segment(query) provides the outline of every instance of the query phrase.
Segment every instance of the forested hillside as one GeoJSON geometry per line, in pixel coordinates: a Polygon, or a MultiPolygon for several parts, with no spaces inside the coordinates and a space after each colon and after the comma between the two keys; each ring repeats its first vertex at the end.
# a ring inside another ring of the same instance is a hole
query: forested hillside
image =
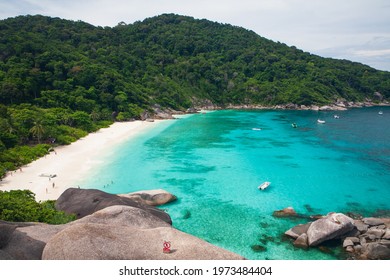
{"type": "Polygon", "coordinates": [[[390,99],[390,73],[376,70],[364,65],[348,61],[322,58],[283,44],[273,42],[243,28],[170,14],[166,14],[131,24],[119,24],[115,27],[96,27],[83,22],[76,22],[41,16],[21,16],[0,21],[0,175],[46,152],[50,146],[41,145],[31,148],[32,144],[66,144],[115,120],[130,120],[152,110],[157,104],[163,108],[181,110],[211,102],[219,106],[251,104],[270,105],[293,103],[306,105],[331,103],[340,98],[349,101],[358,101],[373,97],[376,91],[386,98],[390,99]]]}

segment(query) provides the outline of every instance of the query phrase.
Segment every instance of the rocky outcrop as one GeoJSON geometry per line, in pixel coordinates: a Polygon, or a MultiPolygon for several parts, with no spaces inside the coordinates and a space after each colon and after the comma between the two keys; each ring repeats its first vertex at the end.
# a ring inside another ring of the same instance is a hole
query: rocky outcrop
{"type": "Polygon", "coordinates": [[[0,221],[0,259],[21,260],[56,259],[83,259],[87,260],[104,259],[212,259],[243,259],[241,256],[217,247],[193,236],[172,228],[170,216],[164,212],[144,203],[143,200],[139,200],[107,194],[101,191],[72,189],[71,191],[66,191],[58,203],[59,208],[65,209],[70,213],[77,213],[80,218],[75,221],[62,225],[51,225],[39,223],[13,223],[0,221]],[[169,254],[163,253],[163,241],[170,241],[172,246],[169,254]],[[119,205],[108,206],[115,203],[119,203],[119,205]]]}
{"type": "Polygon", "coordinates": [[[141,191],[125,194],[118,194],[118,196],[125,197],[129,198],[142,203],[152,206],[156,206],[166,204],[176,200],[178,198],[172,194],[164,190],[160,189],[156,190],[149,190],[141,191]]]}
{"type": "Polygon", "coordinates": [[[315,246],[327,240],[336,239],[352,230],[354,227],[354,223],[352,219],[343,214],[339,213],[330,213],[325,217],[317,220],[312,223],[309,227],[307,232],[308,238],[308,246],[315,246]]]}
{"type": "Polygon", "coordinates": [[[340,244],[351,259],[390,260],[390,219],[386,218],[363,218],[355,221],[341,213],[330,213],[325,217],[310,223],[296,226],[285,232],[286,235],[294,239],[294,246],[306,249],[306,245],[313,247],[320,245],[325,241],[334,240],[339,240],[340,244]],[[307,235],[307,244],[305,244],[305,235],[307,235]]]}
{"type": "Polygon", "coordinates": [[[114,205],[116,206],[111,206],[98,211],[92,214],[70,223],[66,226],[71,226],[75,224],[93,223],[96,224],[108,224],[112,226],[127,226],[141,228],[169,227],[170,227],[170,224],[158,218],[154,215],[149,212],[139,208],[129,206],[119,205],[114,205]]]}
{"type": "Polygon", "coordinates": [[[104,208],[115,205],[126,205],[142,209],[149,212],[158,218],[172,225],[171,217],[163,211],[130,198],[107,193],[99,190],[87,189],[69,188],[58,198],[55,204],[56,209],[71,214],[76,214],[78,219],[84,217],[104,208]]]}
{"type": "Polygon", "coordinates": [[[0,259],[17,260],[37,260],[41,259],[43,250],[47,242],[51,237],[65,228],[65,225],[50,225],[39,223],[12,223],[0,221],[0,244],[1,242],[0,251],[0,259]]]}
{"type": "Polygon", "coordinates": [[[295,243],[293,243],[295,247],[301,248],[305,249],[309,247],[308,242],[308,235],[306,233],[302,233],[294,242],[295,243]]]}
{"type": "Polygon", "coordinates": [[[291,207],[287,207],[281,210],[274,211],[273,214],[274,217],[294,217],[298,216],[298,215],[295,210],[291,207]]]}
{"type": "Polygon", "coordinates": [[[116,260],[120,259],[127,260],[168,260],[191,259],[243,259],[242,257],[212,245],[200,239],[170,227],[161,227],[149,229],[143,229],[135,227],[115,226],[104,224],[82,223],[84,224],[76,224],[57,234],[47,244],[43,253],[43,259],[66,260],[116,260]],[[169,241],[171,245],[171,253],[168,254],[163,252],[163,245],[164,241],[169,241]]]}
{"type": "Polygon", "coordinates": [[[321,106],[315,105],[300,105],[292,103],[273,105],[275,106],[267,106],[255,104],[235,105],[231,104],[223,108],[213,107],[215,108],[203,107],[198,108],[198,110],[205,109],[213,110],[224,109],[250,109],[248,110],[256,109],[263,109],[286,110],[301,110],[324,111],[344,111],[350,108],[372,107],[375,106],[389,106],[390,104],[388,101],[381,99],[380,95],[376,94],[374,96],[375,101],[368,99],[362,102],[348,102],[344,100],[339,100],[331,104],[321,106]]]}
{"type": "Polygon", "coordinates": [[[291,237],[295,239],[299,237],[301,235],[305,233],[307,233],[308,228],[310,227],[311,223],[306,223],[308,224],[300,224],[292,228],[285,232],[286,235],[291,237]]]}

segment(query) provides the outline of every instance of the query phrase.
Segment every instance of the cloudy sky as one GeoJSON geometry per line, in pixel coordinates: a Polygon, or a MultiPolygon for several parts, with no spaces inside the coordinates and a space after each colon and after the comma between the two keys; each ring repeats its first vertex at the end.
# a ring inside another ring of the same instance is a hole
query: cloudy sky
{"type": "Polygon", "coordinates": [[[390,71],[390,0],[385,0],[0,0],[0,19],[28,14],[33,15],[38,14],[74,20],[81,20],[97,26],[114,26],[122,21],[128,24],[164,13],[173,13],[240,26],[254,31],[258,34],[271,40],[278,41],[321,56],[346,59],[364,63],[378,69],[390,71]]]}

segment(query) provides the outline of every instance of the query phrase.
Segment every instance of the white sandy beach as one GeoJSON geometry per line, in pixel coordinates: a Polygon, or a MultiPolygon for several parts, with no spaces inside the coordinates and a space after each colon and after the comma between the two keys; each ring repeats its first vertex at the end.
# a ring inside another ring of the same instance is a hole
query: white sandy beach
{"type": "Polygon", "coordinates": [[[8,173],[6,177],[0,182],[0,191],[6,191],[20,189],[28,189],[35,193],[37,201],[52,200],[57,199],[68,187],[77,187],[73,183],[88,175],[88,172],[101,163],[101,158],[115,146],[127,140],[145,130],[153,128],[159,121],[152,122],[138,121],[132,122],[115,123],[108,128],[104,128],[81,139],[67,146],[58,147],[48,155],[22,167],[22,169],[8,173]],[[57,175],[51,179],[48,175],[50,175],[57,175]]]}

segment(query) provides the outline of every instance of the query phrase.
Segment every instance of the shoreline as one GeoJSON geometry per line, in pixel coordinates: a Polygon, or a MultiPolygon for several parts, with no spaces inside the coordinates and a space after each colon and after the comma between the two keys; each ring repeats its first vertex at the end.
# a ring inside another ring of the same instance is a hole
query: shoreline
{"type": "MultiPolygon", "coordinates": [[[[54,200],[58,198],[67,188],[79,186],[75,183],[81,181],[80,178],[87,176],[89,171],[101,164],[105,156],[116,146],[161,122],[173,119],[179,119],[185,115],[191,115],[196,112],[180,112],[175,111],[170,114],[171,118],[163,118],[140,120],[128,122],[116,122],[107,128],[103,128],[84,137],[69,145],[56,147],[52,152],[26,165],[15,171],[10,171],[0,182],[0,191],[21,190],[27,189],[33,192],[37,201],[54,200]],[[55,175],[55,177],[50,177],[50,175],[55,175]]],[[[363,104],[354,104],[354,106],[343,107],[337,106],[314,106],[303,108],[285,105],[280,105],[268,107],[264,106],[228,106],[224,108],[209,107],[193,108],[198,113],[211,111],[227,110],[231,109],[236,110],[260,110],[264,109],[275,110],[293,110],[332,111],[338,111],[366,107],[388,107],[390,104],[363,104]]]]}
{"type": "Polygon", "coordinates": [[[359,108],[382,107],[390,107],[390,103],[388,102],[377,103],[367,102],[341,102],[332,104],[319,106],[320,105],[313,105],[307,106],[303,105],[299,105],[292,103],[286,104],[282,104],[270,106],[260,105],[234,105],[230,104],[225,107],[216,106],[212,105],[207,106],[195,107],[196,111],[207,110],[227,110],[231,109],[236,110],[287,110],[310,111],[345,111],[351,109],[359,108]]]}
{"type": "Polygon", "coordinates": [[[84,137],[66,146],[60,146],[45,156],[30,163],[15,171],[8,172],[0,183],[0,191],[21,190],[27,189],[33,192],[37,201],[56,200],[68,187],[78,187],[73,184],[84,176],[88,175],[88,172],[99,165],[104,157],[114,147],[134,137],[147,130],[152,128],[164,120],[156,120],[152,122],[148,121],[116,122],[107,128],[103,128],[84,137]]]}

